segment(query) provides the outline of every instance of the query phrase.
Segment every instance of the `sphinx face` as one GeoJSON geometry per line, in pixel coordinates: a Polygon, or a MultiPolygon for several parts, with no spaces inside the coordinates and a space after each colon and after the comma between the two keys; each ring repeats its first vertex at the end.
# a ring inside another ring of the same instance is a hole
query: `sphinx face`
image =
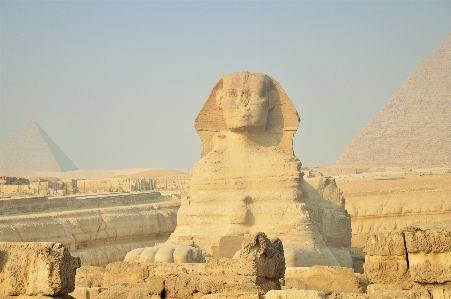
{"type": "Polygon", "coordinates": [[[227,128],[232,131],[264,131],[268,116],[268,112],[271,107],[270,102],[270,92],[269,88],[273,86],[270,78],[263,74],[242,72],[229,75],[223,77],[223,88],[217,93],[217,100],[223,112],[223,115],[227,128]]]}

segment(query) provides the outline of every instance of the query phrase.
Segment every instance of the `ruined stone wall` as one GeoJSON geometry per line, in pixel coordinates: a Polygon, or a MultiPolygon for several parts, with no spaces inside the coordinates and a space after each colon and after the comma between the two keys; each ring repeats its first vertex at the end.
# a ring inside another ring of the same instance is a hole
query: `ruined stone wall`
{"type": "Polygon", "coordinates": [[[113,193],[82,195],[58,196],[54,197],[42,196],[16,197],[0,199],[0,215],[20,215],[26,213],[30,213],[41,212],[54,209],[65,210],[77,209],[87,207],[97,207],[115,205],[126,205],[150,202],[154,201],[161,197],[160,192],[136,192],[132,193],[113,193]]]}
{"type": "Polygon", "coordinates": [[[431,283],[430,287],[435,288],[439,287],[448,288],[451,281],[451,261],[449,257],[451,256],[451,230],[442,228],[432,229],[421,229],[417,227],[408,227],[404,230],[392,231],[382,231],[371,234],[367,241],[365,247],[366,259],[364,266],[365,270],[365,274],[371,284],[394,284],[398,283],[406,289],[416,287],[426,286],[431,283]]]}
{"type": "MultiPolygon", "coordinates": [[[[176,224],[176,215],[180,204],[179,200],[169,200],[165,198],[152,198],[146,202],[139,195],[133,194],[125,196],[119,194],[111,196],[89,197],[78,198],[74,197],[56,198],[49,198],[45,197],[29,199],[19,198],[21,205],[15,205],[29,208],[48,205],[49,200],[53,207],[60,206],[60,208],[49,210],[39,213],[31,213],[27,215],[9,215],[0,217],[0,242],[57,242],[62,243],[69,248],[72,254],[80,256],[83,265],[105,265],[110,262],[123,259],[127,252],[137,247],[152,246],[157,242],[164,242],[175,228],[176,224]]],[[[12,207],[6,207],[11,211],[12,207]]]]}

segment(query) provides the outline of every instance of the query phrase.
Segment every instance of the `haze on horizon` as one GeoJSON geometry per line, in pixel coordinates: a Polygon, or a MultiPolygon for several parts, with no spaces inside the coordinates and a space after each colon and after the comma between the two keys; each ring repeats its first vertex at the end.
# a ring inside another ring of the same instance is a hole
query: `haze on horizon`
{"type": "Polygon", "coordinates": [[[0,144],[4,143],[31,120],[36,121],[80,169],[160,168],[191,168],[201,154],[201,144],[193,126],[194,120],[215,83],[222,75],[243,70],[266,73],[279,81],[296,107],[302,121],[294,139],[294,153],[306,165],[331,165],[355,136],[374,116],[421,61],[429,55],[451,31],[451,1],[109,1],[0,1],[0,144]]]}

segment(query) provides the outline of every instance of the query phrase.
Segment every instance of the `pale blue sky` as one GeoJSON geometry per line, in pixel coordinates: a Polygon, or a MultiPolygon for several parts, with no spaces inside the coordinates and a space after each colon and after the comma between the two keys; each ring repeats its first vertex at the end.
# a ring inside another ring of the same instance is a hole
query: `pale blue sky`
{"type": "Polygon", "coordinates": [[[295,154],[306,165],[331,165],[353,138],[373,117],[421,61],[434,50],[451,31],[451,1],[16,1],[1,0],[0,5],[0,143],[4,142],[31,120],[36,121],[80,169],[109,169],[147,167],[191,168],[200,156],[201,145],[193,126],[194,120],[215,82],[224,74],[244,70],[269,74],[281,83],[296,107],[302,121],[294,141],[295,154]]]}

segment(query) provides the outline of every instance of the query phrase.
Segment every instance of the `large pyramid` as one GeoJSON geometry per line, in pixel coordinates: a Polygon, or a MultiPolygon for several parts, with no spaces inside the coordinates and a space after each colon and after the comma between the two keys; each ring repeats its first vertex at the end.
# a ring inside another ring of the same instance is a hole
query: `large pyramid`
{"type": "Polygon", "coordinates": [[[74,164],[58,146],[37,123],[31,121],[5,143],[0,148],[0,170],[29,171],[66,171],[79,169],[74,164]]]}
{"type": "Polygon", "coordinates": [[[439,166],[450,165],[451,159],[451,33],[444,40],[413,72],[377,114],[351,142],[335,163],[335,165],[405,166],[439,166]]]}

